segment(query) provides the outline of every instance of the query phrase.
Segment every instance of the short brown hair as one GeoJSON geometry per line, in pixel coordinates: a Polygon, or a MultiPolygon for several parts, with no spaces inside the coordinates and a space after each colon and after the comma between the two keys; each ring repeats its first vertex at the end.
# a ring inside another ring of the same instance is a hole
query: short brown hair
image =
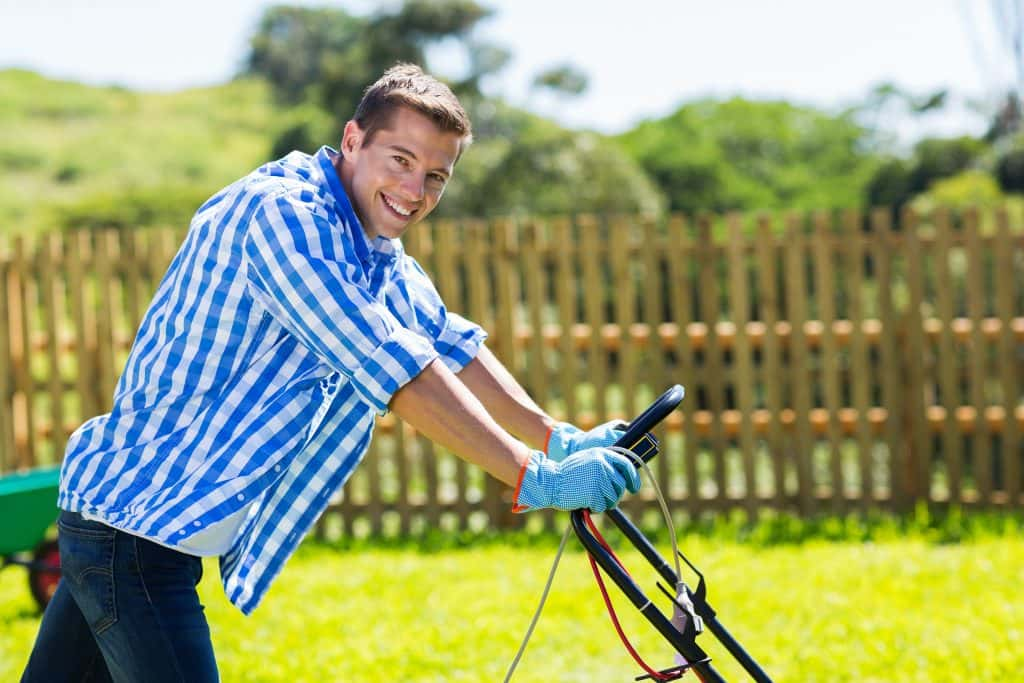
{"type": "Polygon", "coordinates": [[[460,154],[472,141],[471,121],[458,99],[448,86],[423,71],[419,66],[409,63],[399,63],[389,69],[374,83],[367,88],[357,108],[353,118],[365,135],[363,145],[370,143],[376,131],[389,127],[394,112],[400,107],[405,106],[431,119],[440,130],[461,135],[460,154]]]}

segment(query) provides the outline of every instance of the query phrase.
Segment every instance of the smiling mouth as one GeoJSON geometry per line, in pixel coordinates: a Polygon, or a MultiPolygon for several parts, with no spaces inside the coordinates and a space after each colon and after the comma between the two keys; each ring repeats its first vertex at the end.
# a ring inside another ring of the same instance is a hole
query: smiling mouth
{"type": "Polygon", "coordinates": [[[382,200],[386,207],[397,217],[402,220],[408,220],[415,214],[418,209],[408,207],[389,196],[382,193],[382,200]]]}

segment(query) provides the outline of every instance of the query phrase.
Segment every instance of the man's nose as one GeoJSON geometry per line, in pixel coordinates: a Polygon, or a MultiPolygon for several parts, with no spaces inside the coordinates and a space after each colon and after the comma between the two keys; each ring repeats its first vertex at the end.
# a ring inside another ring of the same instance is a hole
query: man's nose
{"type": "Polygon", "coordinates": [[[402,181],[402,188],[408,198],[415,201],[419,201],[423,199],[425,192],[425,174],[417,173],[411,173],[402,181]]]}

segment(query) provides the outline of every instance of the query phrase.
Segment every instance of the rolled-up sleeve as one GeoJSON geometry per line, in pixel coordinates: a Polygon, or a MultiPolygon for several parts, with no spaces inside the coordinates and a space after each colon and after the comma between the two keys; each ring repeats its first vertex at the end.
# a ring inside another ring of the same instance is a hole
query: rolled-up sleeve
{"type": "Polygon", "coordinates": [[[477,324],[448,310],[429,277],[418,263],[411,256],[403,255],[389,290],[388,305],[394,314],[404,320],[413,321],[413,329],[431,340],[433,348],[447,367],[457,373],[475,357],[487,337],[486,332],[477,324]]]}
{"type": "Polygon", "coordinates": [[[351,242],[325,214],[300,196],[286,193],[265,200],[252,216],[244,243],[248,287],[254,298],[285,328],[329,366],[349,378],[362,398],[379,413],[385,413],[394,393],[423,370],[437,355],[433,341],[407,328],[369,292],[351,242]]]}

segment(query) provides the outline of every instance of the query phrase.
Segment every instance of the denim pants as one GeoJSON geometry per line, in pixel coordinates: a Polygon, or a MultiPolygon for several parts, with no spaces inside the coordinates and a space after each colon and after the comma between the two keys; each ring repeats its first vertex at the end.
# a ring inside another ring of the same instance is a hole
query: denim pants
{"type": "Polygon", "coordinates": [[[201,559],[159,545],[63,510],[58,521],[58,538],[63,576],[46,610],[22,682],[48,683],[109,681],[141,683],[170,681],[194,683],[219,680],[209,629],[196,587],[202,576],[201,559]]]}

